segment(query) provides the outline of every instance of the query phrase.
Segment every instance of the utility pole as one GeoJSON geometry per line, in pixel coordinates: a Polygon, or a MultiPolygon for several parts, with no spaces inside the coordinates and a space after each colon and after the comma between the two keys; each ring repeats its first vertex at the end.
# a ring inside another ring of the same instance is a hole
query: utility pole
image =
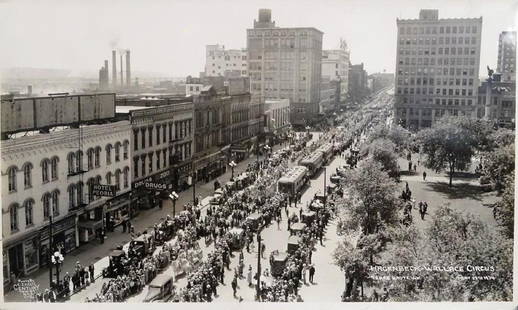
{"type": "Polygon", "coordinates": [[[260,301],[260,287],[261,267],[261,226],[258,231],[257,238],[258,243],[258,247],[257,272],[256,295],[257,301],[260,301]]]}
{"type": "Polygon", "coordinates": [[[49,271],[49,287],[52,288],[53,278],[52,264],[53,238],[53,218],[52,211],[53,211],[51,206],[49,206],[49,249],[48,253],[49,253],[48,257],[49,271]]]}

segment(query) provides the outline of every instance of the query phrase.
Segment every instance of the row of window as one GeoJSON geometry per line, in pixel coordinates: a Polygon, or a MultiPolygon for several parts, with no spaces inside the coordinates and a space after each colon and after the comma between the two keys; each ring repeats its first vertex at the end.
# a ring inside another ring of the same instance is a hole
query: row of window
{"type": "Polygon", "coordinates": [[[153,126],[145,127],[139,129],[135,129],[133,133],[134,137],[134,149],[135,151],[139,149],[139,130],[140,132],[140,144],[142,149],[146,149],[146,133],[147,131],[148,145],[149,147],[153,146],[153,132],[155,133],[156,145],[160,145],[162,143],[166,143],[166,141],[171,141],[181,139],[192,134],[192,119],[186,119],[188,120],[178,121],[167,123],[159,124],[154,127],[153,126]],[[173,135],[173,124],[174,126],[174,138],[173,135]],[[169,139],[167,139],[167,132],[169,135],[169,139]]]}
{"type": "Polygon", "coordinates": [[[471,106],[471,105],[476,102],[472,99],[461,99],[429,98],[411,98],[403,97],[402,103],[407,104],[431,104],[435,103],[435,105],[446,105],[450,106],[452,105],[459,106],[459,105],[463,106],[468,105],[466,106],[471,106]]]}
{"type": "Polygon", "coordinates": [[[447,86],[445,85],[454,86],[474,86],[474,79],[464,79],[456,78],[458,79],[450,78],[449,79],[445,78],[441,79],[441,78],[418,78],[420,77],[415,78],[411,77],[412,78],[398,78],[397,85],[435,85],[433,84],[440,85],[447,86]]]}
{"type": "Polygon", "coordinates": [[[408,35],[412,34],[416,35],[417,34],[435,34],[439,33],[441,34],[445,33],[447,34],[451,33],[455,34],[456,33],[462,34],[463,33],[469,33],[476,34],[478,30],[477,26],[468,26],[461,25],[457,26],[428,26],[414,27],[402,26],[398,29],[400,34],[408,34],[408,35]]]}
{"type": "Polygon", "coordinates": [[[398,76],[405,75],[428,75],[426,74],[435,75],[449,75],[454,76],[452,75],[463,76],[475,76],[475,69],[473,68],[469,69],[463,68],[419,68],[405,68],[398,69],[398,76]]]}
{"type": "Polygon", "coordinates": [[[419,37],[421,38],[401,37],[399,38],[399,42],[400,46],[403,45],[441,45],[445,44],[446,45],[450,44],[469,45],[477,45],[477,37],[460,37],[437,37],[425,38],[419,37]]]}
{"type": "Polygon", "coordinates": [[[411,58],[407,57],[405,58],[400,58],[399,65],[436,65],[467,66],[475,66],[476,62],[476,58],[411,58]]]}
{"type": "MultiPolygon", "coordinates": [[[[42,160],[40,164],[42,169],[42,182],[45,183],[49,182],[51,180],[53,181],[58,179],[58,165],[59,159],[56,155],[50,159],[46,158],[42,160]],[[49,176],[49,166],[50,168],[50,179],[49,176]]],[[[16,192],[18,187],[17,182],[17,174],[19,170],[18,167],[13,165],[7,169],[8,181],[8,189],[10,193],[16,192]]],[[[24,178],[24,188],[27,189],[32,187],[32,174],[33,164],[27,161],[22,167],[24,178]]]]}
{"type": "Polygon", "coordinates": [[[152,174],[155,165],[157,171],[169,165],[174,165],[174,160],[172,156],[174,154],[176,161],[182,161],[185,159],[190,157],[192,153],[191,142],[181,144],[174,145],[174,153],[173,152],[173,147],[166,148],[138,156],[133,157],[134,165],[134,177],[137,178],[139,177],[139,165],[140,167],[140,176],[144,177],[148,174],[152,174]],[[169,151],[169,158],[168,155],[168,149],[169,151]],[[148,167],[146,172],[146,166],[148,167]]]}
{"type": "MultiPolygon", "coordinates": [[[[50,209],[52,206],[52,213],[53,217],[59,216],[59,199],[60,191],[56,189],[51,192],[47,192],[43,194],[41,199],[43,208],[44,221],[49,220],[50,213],[50,209]]],[[[13,203],[9,206],[10,220],[10,229],[12,233],[19,231],[19,225],[18,212],[20,208],[19,203],[13,203]]],[[[27,227],[33,225],[33,215],[35,202],[31,197],[25,200],[22,206],[25,210],[25,223],[27,227]]]]}
{"type": "MultiPolygon", "coordinates": [[[[473,89],[456,89],[436,88],[435,95],[449,96],[473,96],[473,89]]],[[[434,93],[432,88],[412,88],[414,87],[406,88],[401,88],[400,86],[397,90],[397,94],[411,94],[409,95],[415,94],[420,95],[418,94],[427,95],[434,95],[434,93]]]]}

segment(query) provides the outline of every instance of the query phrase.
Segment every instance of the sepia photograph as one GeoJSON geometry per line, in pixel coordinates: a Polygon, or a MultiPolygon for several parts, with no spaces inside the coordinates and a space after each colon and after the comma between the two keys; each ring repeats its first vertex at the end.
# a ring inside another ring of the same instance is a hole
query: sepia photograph
{"type": "Polygon", "coordinates": [[[391,0],[249,0],[126,0],[87,1],[41,0],[0,0],[0,84],[2,245],[1,304],[6,307],[72,303],[119,304],[154,303],[188,303],[207,307],[209,303],[232,303],[236,307],[261,303],[331,303],[328,309],[415,302],[431,308],[445,307],[443,302],[494,302],[512,308],[514,240],[517,2],[513,0],[391,0]]]}

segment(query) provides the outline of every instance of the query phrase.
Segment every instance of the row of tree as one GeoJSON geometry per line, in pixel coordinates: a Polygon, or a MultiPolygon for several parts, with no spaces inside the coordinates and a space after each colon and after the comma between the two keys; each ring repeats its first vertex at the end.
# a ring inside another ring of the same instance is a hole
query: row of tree
{"type": "Polygon", "coordinates": [[[419,270],[390,273],[390,276],[405,276],[396,281],[390,281],[390,299],[396,301],[465,301],[474,300],[497,301],[510,300],[512,296],[512,239],[514,208],[514,162],[514,133],[506,130],[496,130],[484,121],[459,118],[444,118],[431,128],[423,130],[413,137],[409,132],[398,126],[390,128],[382,125],[373,129],[361,153],[363,158],[356,169],[348,172],[342,184],[347,193],[339,204],[338,234],[357,238],[345,237],[334,253],[335,263],[345,272],[346,286],[344,294],[350,301],[363,300],[365,286],[375,289],[377,284],[376,277],[388,274],[371,271],[371,266],[439,266],[445,268],[458,265],[464,269],[454,273],[448,270],[419,270]],[[396,159],[410,149],[420,149],[425,155],[425,166],[438,171],[447,169],[451,185],[455,172],[468,168],[474,155],[482,158],[483,172],[502,193],[502,200],[497,204],[495,216],[503,229],[503,235],[477,217],[459,213],[447,205],[439,208],[430,218],[430,224],[424,229],[418,229],[414,224],[402,225],[403,201],[396,196],[399,171],[396,159]],[[476,272],[470,266],[477,266],[476,272]]]}

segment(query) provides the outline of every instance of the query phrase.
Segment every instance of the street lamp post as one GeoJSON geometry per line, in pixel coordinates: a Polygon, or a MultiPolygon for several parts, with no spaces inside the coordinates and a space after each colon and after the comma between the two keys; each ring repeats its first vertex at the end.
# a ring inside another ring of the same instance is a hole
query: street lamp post
{"type": "Polygon", "coordinates": [[[257,270],[257,274],[256,293],[256,297],[259,302],[260,298],[260,288],[261,268],[261,230],[258,230],[257,237],[258,247],[257,270]]]}
{"type": "Polygon", "coordinates": [[[323,183],[324,187],[324,207],[325,207],[327,199],[327,193],[326,180],[326,176],[327,166],[324,166],[324,179],[323,183]]]}
{"type": "Polygon", "coordinates": [[[171,199],[173,203],[173,217],[175,217],[176,204],[176,200],[180,197],[179,196],[174,190],[169,196],[170,200],[171,199]]]}
{"type": "Polygon", "coordinates": [[[234,168],[238,165],[233,161],[232,160],[229,164],[229,165],[231,168],[231,181],[234,181],[234,168]]]}
{"type": "MultiPolygon", "coordinates": [[[[53,255],[51,257],[51,262],[55,267],[56,265],[56,275],[57,279],[56,283],[57,287],[59,287],[60,279],[60,274],[59,276],[60,269],[59,271],[60,267],[64,260],[63,256],[59,251],[55,251],[53,255]]],[[[52,272],[52,266],[51,268],[51,274],[52,272]]]]}

